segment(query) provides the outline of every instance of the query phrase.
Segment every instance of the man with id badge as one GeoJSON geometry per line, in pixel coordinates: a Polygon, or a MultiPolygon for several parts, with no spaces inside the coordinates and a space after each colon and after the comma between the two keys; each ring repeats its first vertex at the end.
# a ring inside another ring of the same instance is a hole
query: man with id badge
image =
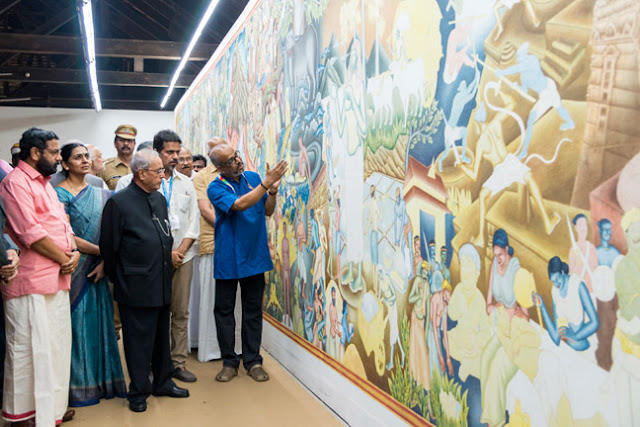
{"type": "Polygon", "coordinates": [[[153,141],[153,149],[158,152],[163,164],[164,174],[159,191],[163,194],[167,204],[170,225],[173,238],[173,244],[171,257],[174,271],[172,281],[171,316],[171,356],[175,370],[174,378],[186,382],[195,382],[197,377],[186,369],[185,365],[188,355],[188,328],[190,289],[193,272],[193,259],[196,254],[196,248],[193,244],[200,236],[199,212],[195,190],[190,178],[177,171],[176,168],[181,147],[181,137],[171,130],[162,130],[155,135],[153,141]]]}
{"type": "Polygon", "coordinates": [[[267,242],[266,217],[274,212],[279,184],[287,168],[287,161],[281,161],[271,170],[267,164],[264,181],[257,172],[246,171],[239,151],[235,151],[230,145],[216,145],[209,154],[220,175],[209,184],[207,194],[215,210],[215,233],[214,274],[216,282],[214,315],[224,368],[215,376],[218,382],[227,382],[237,375],[241,357],[235,353],[235,325],[234,312],[238,281],[241,288],[242,316],[241,334],[242,338],[242,361],[248,375],[256,381],[267,381],[269,377],[262,365],[260,350],[262,331],[262,305],[265,282],[264,273],[274,269],[267,242]]]}

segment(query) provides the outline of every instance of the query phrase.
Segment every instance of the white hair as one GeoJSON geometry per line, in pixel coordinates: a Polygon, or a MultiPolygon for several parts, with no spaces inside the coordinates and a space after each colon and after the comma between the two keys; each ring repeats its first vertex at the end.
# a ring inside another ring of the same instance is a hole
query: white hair
{"type": "Polygon", "coordinates": [[[159,157],[159,155],[156,151],[149,149],[145,149],[138,151],[134,154],[130,164],[130,169],[134,175],[141,170],[148,170],[150,164],[154,159],[159,157]]]}

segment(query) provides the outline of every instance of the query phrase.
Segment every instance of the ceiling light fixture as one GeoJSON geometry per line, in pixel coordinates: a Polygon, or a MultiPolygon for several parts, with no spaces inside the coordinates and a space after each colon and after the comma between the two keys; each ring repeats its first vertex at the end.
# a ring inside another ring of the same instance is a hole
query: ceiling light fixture
{"type": "Polygon", "coordinates": [[[190,56],[192,51],[214,10],[219,0],[212,0],[209,5],[193,35],[191,40],[173,76],[167,92],[161,104],[161,108],[164,108],[167,102],[168,101],[178,79],[190,56]]]}
{"type": "Polygon", "coordinates": [[[89,79],[91,96],[96,112],[100,112],[102,108],[97,78],[94,31],[91,0],[76,0],[76,6],[80,23],[80,29],[82,36],[83,47],[85,56],[85,62],[89,79]]]}

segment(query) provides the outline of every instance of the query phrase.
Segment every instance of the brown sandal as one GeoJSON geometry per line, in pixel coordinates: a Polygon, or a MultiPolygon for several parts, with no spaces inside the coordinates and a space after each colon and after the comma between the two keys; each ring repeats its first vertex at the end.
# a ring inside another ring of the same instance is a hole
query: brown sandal
{"type": "Polygon", "coordinates": [[[253,379],[258,382],[263,382],[269,380],[269,376],[263,368],[264,367],[260,364],[255,364],[249,369],[248,374],[253,379]]]}
{"type": "Polygon", "coordinates": [[[234,377],[238,375],[238,368],[231,367],[227,366],[223,366],[222,370],[219,372],[215,378],[216,381],[221,382],[227,382],[231,381],[234,377]]]}

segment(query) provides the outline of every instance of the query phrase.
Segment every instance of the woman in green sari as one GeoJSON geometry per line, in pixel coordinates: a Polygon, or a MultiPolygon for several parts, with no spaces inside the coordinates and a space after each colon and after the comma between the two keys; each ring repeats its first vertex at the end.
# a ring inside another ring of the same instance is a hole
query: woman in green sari
{"type": "Polygon", "coordinates": [[[87,148],[79,142],[65,145],[61,150],[62,164],[66,178],[56,189],[59,199],[64,205],[74,232],[77,246],[82,254],[77,270],[73,273],[70,294],[72,329],[72,347],[71,370],[69,393],[69,406],[76,407],[98,404],[101,398],[126,397],[126,389],[114,326],[112,300],[98,245],[102,210],[111,192],[87,184],[85,178],[91,168],[91,162],[87,148]]]}

